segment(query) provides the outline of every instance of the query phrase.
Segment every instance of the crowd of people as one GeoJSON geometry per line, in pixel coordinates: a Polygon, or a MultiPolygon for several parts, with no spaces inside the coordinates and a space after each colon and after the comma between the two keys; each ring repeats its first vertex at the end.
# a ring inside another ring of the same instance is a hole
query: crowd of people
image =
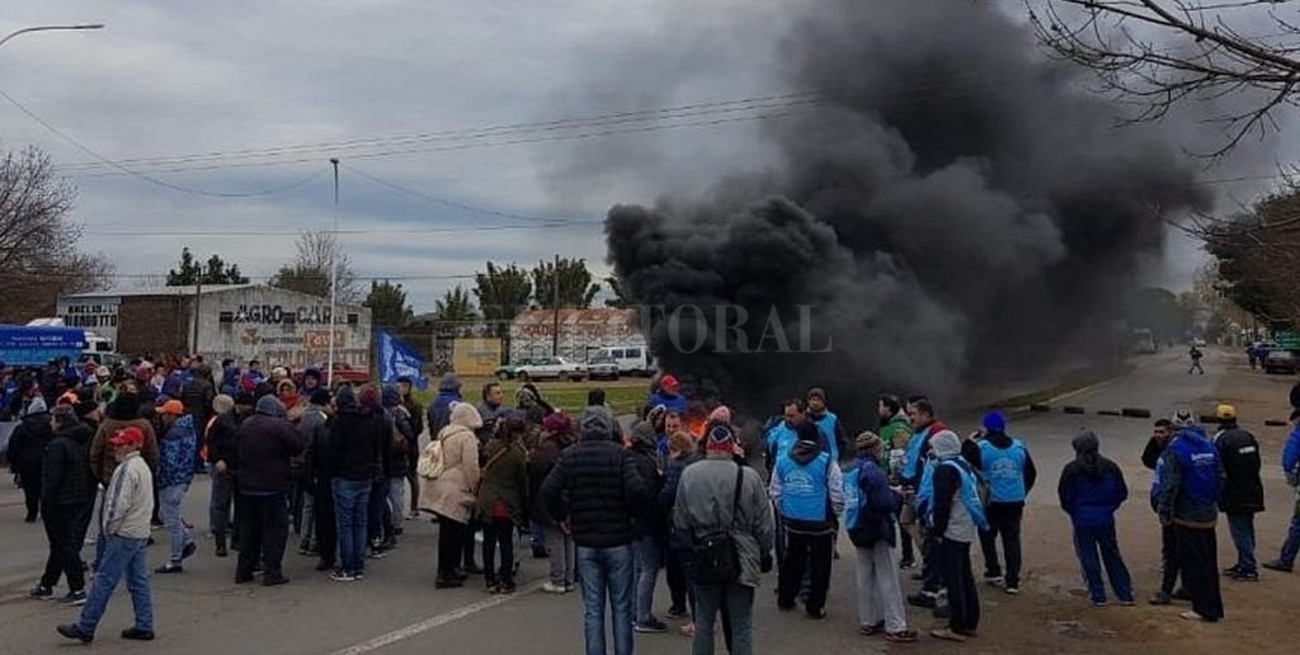
{"type": "MultiPolygon", "coordinates": [[[[317,558],[316,570],[341,584],[365,580],[368,561],[383,559],[402,539],[404,521],[426,515],[437,523],[436,565],[431,572],[436,589],[458,588],[480,575],[489,594],[515,593],[522,550],[549,563],[544,593],[581,592],[587,653],[606,653],[607,625],[616,655],[631,654],[636,633],[666,633],[671,618],[697,654],[714,653],[719,631],[729,653],[752,654],[755,593],[764,575],[775,571],[775,606],[826,619],[830,584],[844,537],[852,548],[859,633],[897,643],[917,641],[907,605],[931,612],[943,624],[929,636],[958,643],[979,635],[982,603],[971,551],[977,543],[983,555],[982,586],[1016,596],[1024,583],[1020,525],[1039,474],[1027,442],[1012,436],[1006,416],[993,411],[965,436],[946,426],[927,397],[878,397],[878,426],[851,437],[821,388],[792,399],[748,441],[727,406],[689,400],[673,375],[662,376],[630,430],[624,430],[598,389],[575,417],[554,409],[533,384],[523,384],[510,404],[500,383],[487,383],[468,401],[455,374],[444,375],[426,412],[406,378],[391,386],[327,386],[314,369],[295,377],[281,367],[264,377],[255,361],[244,372],[224,361],[220,378],[196,355],[161,371],[142,359],[116,370],[90,369],[18,386],[15,413],[24,417],[9,446],[9,460],[26,493],[29,521],[43,520],[50,546],[47,568],[30,596],[83,607],[79,622],[58,627],[65,637],[91,642],[111,592],[125,576],[137,619],[123,638],[154,638],[145,554],[154,528],[165,528],[169,557],[153,574],[180,574],[199,548],[181,507],[197,472],[211,476],[208,522],[217,559],[235,550],[234,583],[287,584],[283,563],[292,527],[301,554],[317,558]],[[80,551],[93,523],[96,535],[93,562],[84,564],[80,551]],[[657,613],[655,592],[663,573],[670,605],[657,613]],[[905,576],[921,583],[914,594],[905,593],[905,576]],[[62,577],[69,590],[60,597],[53,591],[62,577]]],[[[1150,503],[1161,528],[1163,577],[1149,603],[1191,602],[1183,618],[1214,623],[1225,616],[1219,580],[1258,581],[1260,567],[1290,572],[1300,545],[1300,503],[1279,558],[1257,563],[1253,518],[1264,510],[1259,444],[1224,404],[1212,437],[1186,411],[1158,422],[1141,461],[1154,472],[1150,503]],[[1214,525],[1225,513],[1237,555],[1236,565],[1219,572],[1214,525]]],[[[1122,469],[1103,455],[1099,435],[1085,429],[1072,439],[1075,458],[1060,473],[1057,499],[1073,524],[1075,550],[1092,605],[1118,604],[1137,602],[1117,536],[1115,513],[1129,496],[1122,469]]],[[[1300,484],[1300,415],[1297,410],[1282,462],[1290,483],[1300,484]]]]}

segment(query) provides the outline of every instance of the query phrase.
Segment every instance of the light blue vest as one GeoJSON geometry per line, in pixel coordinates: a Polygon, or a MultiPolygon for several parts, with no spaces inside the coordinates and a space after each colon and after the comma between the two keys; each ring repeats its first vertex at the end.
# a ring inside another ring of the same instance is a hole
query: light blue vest
{"type": "Polygon", "coordinates": [[[922,465],[921,458],[921,454],[925,441],[925,437],[929,430],[928,426],[917,431],[914,431],[913,435],[908,444],[904,466],[901,474],[902,478],[909,480],[916,477],[918,472],[918,468],[922,465]]]}
{"type": "Polygon", "coordinates": [[[935,458],[929,458],[923,463],[920,482],[917,488],[916,498],[918,505],[925,504],[928,508],[928,503],[933,496],[933,475],[937,464],[935,458]]]}
{"type": "Polygon", "coordinates": [[[1024,472],[1027,459],[1027,449],[1020,439],[1013,439],[1010,448],[1000,448],[986,440],[980,442],[982,470],[990,486],[990,502],[1012,503],[1025,501],[1027,493],[1025,487],[1024,472]]]}
{"type": "Polygon", "coordinates": [[[827,519],[826,515],[829,495],[828,467],[831,461],[829,454],[823,452],[806,465],[801,465],[789,456],[788,452],[780,457],[775,473],[780,476],[781,484],[780,510],[783,517],[796,520],[811,522],[821,522],[827,519]]]}
{"type": "MultiPolygon", "coordinates": [[[[957,469],[961,477],[961,488],[958,492],[959,499],[977,527],[981,530],[985,530],[989,528],[983,505],[979,497],[977,483],[972,470],[959,457],[940,461],[937,466],[950,466],[957,469]]],[[[930,503],[928,513],[930,525],[933,525],[933,503],[930,503]]],[[[929,493],[933,494],[932,480],[929,493]]]]}
{"type": "Polygon", "coordinates": [[[786,422],[782,421],[768,432],[767,439],[767,451],[778,463],[783,459],[798,440],[798,436],[795,430],[791,429],[786,422]]]}
{"type": "MultiPolygon", "coordinates": [[[[829,451],[832,457],[832,461],[839,462],[839,456],[838,445],[836,436],[837,430],[837,426],[839,421],[837,415],[832,412],[827,411],[820,420],[813,421],[817,426],[820,434],[824,441],[824,450],[829,451]]],[[[810,415],[809,420],[812,420],[810,415]]]]}

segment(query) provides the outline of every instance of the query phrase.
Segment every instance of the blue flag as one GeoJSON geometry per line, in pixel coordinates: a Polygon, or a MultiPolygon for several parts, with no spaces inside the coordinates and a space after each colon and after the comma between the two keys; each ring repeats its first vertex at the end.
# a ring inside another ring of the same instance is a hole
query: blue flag
{"type": "Polygon", "coordinates": [[[410,378],[414,387],[420,390],[426,390],[429,384],[422,371],[425,362],[418,352],[386,330],[378,329],[375,333],[379,362],[379,376],[383,384],[395,384],[400,377],[410,378]]]}

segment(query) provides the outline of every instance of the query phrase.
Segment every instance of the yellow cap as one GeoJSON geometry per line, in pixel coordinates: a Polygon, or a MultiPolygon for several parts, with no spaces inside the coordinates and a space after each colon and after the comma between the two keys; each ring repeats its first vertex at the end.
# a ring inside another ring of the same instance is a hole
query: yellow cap
{"type": "Polygon", "coordinates": [[[1216,417],[1221,420],[1233,419],[1237,418],[1237,413],[1234,406],[1227,404],[1219,404],[1216,410],[1216,417]]]}

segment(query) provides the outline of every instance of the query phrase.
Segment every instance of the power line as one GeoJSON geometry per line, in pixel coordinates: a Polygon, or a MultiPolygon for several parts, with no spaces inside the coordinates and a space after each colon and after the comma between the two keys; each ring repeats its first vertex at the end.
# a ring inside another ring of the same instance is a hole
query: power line
{"type": "Polygon", "coordinates": [[[298,187],[321,175],[323,173],[314,173],[277,188],[255,192],[240,193],[214,192],[171,183],[128,168],[101,155],[62,131],[1,90],[0,96],[50,132],[82,151],[102,162],[127,174],[156,185],[176,191],[203,196],[225,198],[246,198],[272,195],[298,187]]]}
{"type": "MultiPolygon", "coordinates": [[[[341,229],[337,231],[339,235],[382,234],[406,235],[415,234],[460,233],[487,231],[501,231],[563,228],[585,225],[601,225],[605,221],[593,219],[547,219],[553,222],[524,224],[505,225],[409,228],[359,228],[341,229]]],[[[173,231],[145,229],[102,230],[88,229],[83,234],[100,236],[201,237],[301,236],[305,230],[260,230],[236,231],[228,229],[220,230],[183,230],[173,231]]]]}
{"type": "Polygon", "coordinates": [[[500,211],[439,198],[424,193],[381,178],[351,165],[344,167],[376,184],[422,199],[431,203],[499,217],[535,221],[546,223],[570,221],[575,219],[560,217],[540,217],[500,211]]]}

